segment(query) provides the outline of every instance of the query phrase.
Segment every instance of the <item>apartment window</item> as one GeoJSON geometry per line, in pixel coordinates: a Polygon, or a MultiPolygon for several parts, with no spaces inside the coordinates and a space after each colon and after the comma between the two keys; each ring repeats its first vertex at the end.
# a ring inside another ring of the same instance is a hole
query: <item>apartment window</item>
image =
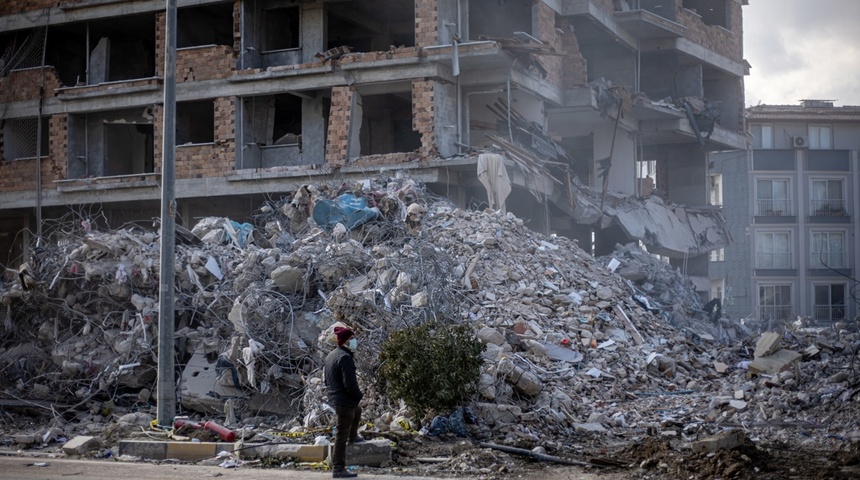
{"type": "Polygon", "coordinates": [[[846,284],[820,284],[814,286],[814,293],[813,306],[815,319],[821,321],[836,321],[845,319],[846,315],[845,293],[846,289],[846,284]]]}
{"type": "Polygon", "coordinates": [[[721,278],[722,279],[711,279],[711,287],[710,287],[712,299],[718,299],[722,301],[724,297],[725,287],[725,279],[721,278]]]}
{"type": "Polygon", "coordinates": [[[828,125],[810,125],[808,131],[810,149],[832,149],[832,128],[828,125]]]}
{"type": "Polygon", "coordinates": [[[712,250],[709,254],[709,258],[711,262],[721,262],[725,261],[725,249],[722,248],[717,250],[712,250]]]}
{"type": "Polygon", "coordinates": [[[202,101],[177,102],[176,107],[176,145],[210,143],[214,142],[214,102],[210,100],[202,101]]]}
{"type": "Polygon", "coordinates": [[[722,174],[713,174],[709,176],[709,199],[710,205],[719,206],[723,206],[723,178],[722,174]]]}
{"type": "Polygon", "coordinates": [[[842,179],[813,179],[811,183],[811,213],[815,216],[843,216],[845,213],[844,184],[842,179]]]}
{"type": "Polygon", "coordinates": [[[792,215],[789,194],[789,179],[757,179],[756,184],[756,215],[761,216],[777,216],[792,215]]]}
{"type": "Polygon", "coordinates": [[[265,10],[264,21],[264,43],[263,47],[264,51],[273,51],[300,48],[300,10],[298,6],[284,7],[277,6],[277,2],[270,2],[270,7],[265,10]]]}
{"type": "Polygon", "coordinates": [[[752,149],[774,149],[773,138],[773,126],[769,124],[750,124],[750,133],[752,137],[752,149]]]}
{"type": "Polygon", "coordinates": [[[759,314],[761,319],[780,320],[787,320],[790,316],[792,307],[791,302],[791,286],[788,284],[776,284],[772,285],[759,285],[759,314]]]}
{"type": "Polygon", "coordinates": [[[763,269],[785,269],[792,268],[791,237],[790,232],[760,232],[756,234],[756,268],[763,269]]]}
{"type": "Polygon", "coordinates": [[[729,10],[728,9],[728,2],[724,0],[683,0],[683,7],[700,16],[704,24],[722,27],[731,31],[729,10]]]}
{"type": "Polygon", "coordinates": [[[814,231],[812,234],[812,242],[810,254],[810,268],[845,268],[847,262],[846,255],[845,240],[846,236],[844,231],[814,231]]]}
{"type": "MultiPolygon", "coordinates": [[[[9,119],[2,122],[2,139],[0,139],[3,149],[2,153],[5,160],[10,161],[36,158],[37,154],[37,127],[39,122],[37,118],[27,118],[23,119],[9,119]]],[[[41,146],[41,156],[46,158],[49,154],[49,142],[48,117],[42,117],[41,146]]]]}

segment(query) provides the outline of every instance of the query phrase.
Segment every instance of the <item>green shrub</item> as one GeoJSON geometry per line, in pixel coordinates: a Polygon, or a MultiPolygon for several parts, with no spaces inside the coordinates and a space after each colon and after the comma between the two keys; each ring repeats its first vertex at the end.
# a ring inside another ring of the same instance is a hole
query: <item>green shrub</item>
{"type": "Polygon", "coordinates": [[[486,346],[476,339],[473,328],[463,325],[444,325],[437,322],[430,322],[417,326],[409,327],[394,333],[382,343],[380,374],[390,397],[401,400],[421,418],[429,411],[441,412],[453,410],[475,392],[483,360],[481,355],[486,346]]]}

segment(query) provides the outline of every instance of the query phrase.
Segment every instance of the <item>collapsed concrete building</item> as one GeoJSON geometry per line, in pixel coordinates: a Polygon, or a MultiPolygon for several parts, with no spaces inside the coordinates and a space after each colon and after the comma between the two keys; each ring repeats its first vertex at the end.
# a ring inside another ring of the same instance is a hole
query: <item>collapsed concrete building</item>
{"type": "MultiPolygon", "coordinates": [[[[355,180],[376,172],[402,170],[462,205],[504,208],[527,221],[533,230],[572,237],[593,254],[606,255],[616,244],[639,240],[698,280],[698,289],[707,293],[707,252],[726,246],[731,239],[719,210],[708,206],[707,166],[713,152],[747,148],[742,132],[743,105],[742,8],[747,0],[423,0],[417,1],[179,0],[177,37],[176,178],[179,223],[190,228],[198,218],[213,215],[242,218],[265,199],[289,195],[309,179],[355,180]]],[[[42,219],[61,217],[70,207],[83,215],[98,210],[114,226],[159,215],[166,17],[163,2],[151,0],[14,0],[0,5],[0,117],[3,121],[0,172],[0,249],[9,268],[26,258],[32,234],[41,235],[42,219]]]]}

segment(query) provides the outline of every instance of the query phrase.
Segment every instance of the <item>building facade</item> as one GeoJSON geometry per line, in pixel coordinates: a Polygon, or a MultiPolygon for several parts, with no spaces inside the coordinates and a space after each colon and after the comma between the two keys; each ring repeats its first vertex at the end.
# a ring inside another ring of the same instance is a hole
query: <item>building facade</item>
{"type": "MultiPolygon", "coordinates": [[[[466,207],[488,201],[478,173],[480,152],[503,152],[512,187],[506,209],[527,220],[532,229],[572,236],[602,255],[618,243],[641,240],[707,284],[708,253],[730,242],[718,211],[708,207],[707,166],[711,152],[743,148],[743,96],[742,7],[747,0],[337,0],[178,0],[175,170],[178,223],[191,227],[199,217],[214,215],[243,219],[265,199],[290,195],[303,184],[326,181],[337,183],[402,170],[466,207]]],[[[164,0],[9,0],[0,4],[0,148],[0,252],[9,267],[24,257],[33,235],[51,235],[41,229],[72,211],[78,218],[98,214],[109,227],[159,215],[166,29],[164,0]]]]}
{"type": "Polygon", "coordinates": [[[858,312],[857,272],[860,267],[857,251],[859,231],[856,216],[860,206],[857,190],[860,180],[858,153],[860,149],[860,106],[836,106],[830,100],[803,100],[798,106],[764,105],[748,108],[746,117],[751,143],[749,152],[727,152],[719,155],[711,170],[712,178],[719,178],[723,185],[724,213],[737,242],[726,249],[722,259],[712,257],[712,282],[726,292],[726,311],[737,317],[750,317],[781,322],[803,316],[825,323],[852,319],[858,312]]]}

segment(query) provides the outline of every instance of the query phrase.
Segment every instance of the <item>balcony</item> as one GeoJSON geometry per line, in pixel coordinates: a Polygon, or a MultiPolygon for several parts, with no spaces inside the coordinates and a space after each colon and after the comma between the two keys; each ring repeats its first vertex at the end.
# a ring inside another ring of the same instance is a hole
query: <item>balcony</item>
{"type": "Polygon", "coordinates": [[[814,318],[816,321],[829,322],[844,320],[846,317],[846,305],[814,305],[813,310],[814,318]]]}
{"type": "Polygon", "coordinates": [[[810,206],[810,214],[808,218],[808,223],[827,224],[839,224],[850,223],[851,219],[846,210],[845,200],[841,199],[823,199],[821,200],[812,200],[810,206]]]}
{"type": "MultiPolygon", "coordinates": [[[[755,215],[758,217],[793,217],[792,205],[790,199],[757,199],[755,215]]],[[[785,218],[785,221],[779,223],[790,223],[794,222],[785,218]]]]}

